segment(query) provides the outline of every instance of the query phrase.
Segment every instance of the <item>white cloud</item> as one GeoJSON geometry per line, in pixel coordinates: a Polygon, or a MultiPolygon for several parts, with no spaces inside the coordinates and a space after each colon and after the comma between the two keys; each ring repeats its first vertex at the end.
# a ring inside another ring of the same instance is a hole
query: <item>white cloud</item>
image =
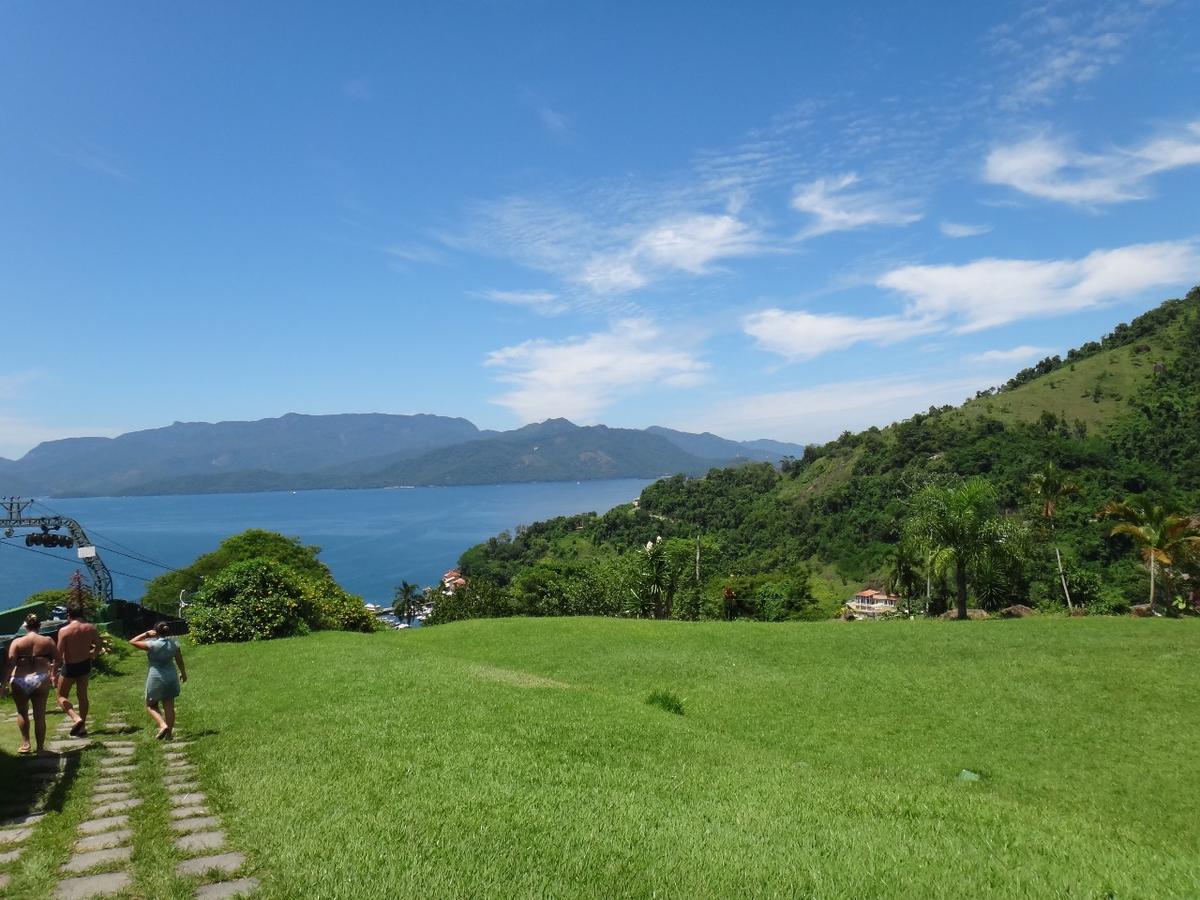
{"type": "Polygon", "coordinates": [[[500,369],[499,379],[513,389],[492,401],[513,411],[524,423],[559,416],[589,422],[623,396],[663,387],[688,387],[701,383],[707,366],[682,347],[672,345],[671,338],[647,318],[619,320],[607,331],[559,341],[533,340],[495,351],[487,356],[486,365],[500,369]]]}
{"type": "Polygon", "coordinates": [[[1145,198],[1150,192],[1147,180],[1155,174],[1180,167],[1200,165],[1200,122],[1192,122],[1175,135],[1154,139],[1127,150],[1115,150],[1098,154],[1087,154],[1077,150],[1064,141],[1042,136],[995,148],[988,155],[984,169],[984,180],[993,183],[1008,186],[1034,197],[1075,204],[1105,204],[1125,202],[1145,198]]]}
{"type": "Polygon", "coordinates": [[[1019,260],[986,258],[962,265],[913,265],[892,270],[877,280],[878,286],[899,292],[908,298],[907,316],[944,320],[959,333],[972,332],[1028,318],[1048,317],[1070,313],[1126,298],[1146,290],[1191,283],[1200,271],[1200,257],[1194,242],[1182,241],[1135,245],[1109,250],[1096,251],[1078,260],[1019,260]]]}
{"type": "Polygon", "coordinates": [[[565,307],[560,296],[554,292],[543,290],[510,291],[502,290],[486,290],[477,295],[493,302],[511,305],[528,307],[540,313],[550,315],[563,311],[565,307]]]}
{"type": "Polygon", "coordinates": [[[788,311],[775,308],[755,313],[743,318],[744,332],[755,338],[760,348],[795,361],[808,360],[828,352],[842,350],[859,343],[886,345],[938,330],[938,324],[930,320],[896,315],[875,317],[860,317],[832,314],[817,314],[801,311],[788,311]]]}
{"type": "Polygon", "coordinates": [[[848,173],[834,178],[822,178],[796,187],[792,201],[793,208],[813,216],[815,220],[800,236],[812,237],[830,232],[852,230],[872,226],[907,225],[923,217],[911,207],[877,191],[860,189],[850,190],[861,181],[855,173],[848,173]]]}
{"type": "Polygon", "coordinates": [[[973,355],[968,358],[970,362],[978,364],[1013,364],[1035,359],[1044,358],[1052,352],[1050,348],[1027,345],[1023,345],[1007,350],[992,350],[973,355]]]}
{"type": "Polygon", "coordinates": [[[976,225],[944,221],[940,223],[939,228],[942,234],[947,237],[958,239],[982,235],[991,232],[991,226],[985,225],[976,225]]]}
{"type": "Polygon", "coordinates": [[[896,378],[865,379],[816,385],[802,389],[745,396],[723,402],[692,420],[674,422],[675,427],[693,431],[708,430],[731,438],[747,439],[770,435],[777,439],[805,443],[826,441],[846,430],[861,430],[873,425],[881,427],[936,405],[960,403],[980,389],[1003,381],[1006,376],[982,373],[975,377],[954,379],[896,378]]]}
{"type": "MultiPolygon", "coordinates": [[[[923,335],[941,332],[970,333],[1025,319],[1058,316],[1128,299],[1150,289],[1191,285],[1200,274],[1200,253],[1195,242],[1183,241],[1136,245],[1094,252],[1077,260],[1020,260],[987,258],[960,265],[912,265],[890,270],[876,280],[876,286],[901,293],[906,299],[905,309],[895,314],[865,317],[770,308],[748,315],[741,321],[744,332],[755,339],[759,348],[793,361],[803,361],[862,343],[885,346],[923,335]]],[[[973,359],[976,363],[1015,362],[1046,350],[1024,345],[1009,351],[991,351],[973,359]]]]}
{"type": "Polygon", "coordinates": [[[634,256],[652,266],[698,274],[709,272],[712,263],[720,259],[751,255],[761,251],[761,236],[733,215],[695,214],[661,222],[644,232],[636,241],[633,250],[634,256]]]}

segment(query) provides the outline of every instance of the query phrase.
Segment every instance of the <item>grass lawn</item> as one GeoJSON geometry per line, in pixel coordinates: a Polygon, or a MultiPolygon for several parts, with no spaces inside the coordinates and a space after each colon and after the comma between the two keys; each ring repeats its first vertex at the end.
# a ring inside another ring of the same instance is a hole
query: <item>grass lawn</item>
{"type": "MultiPolygon", "coordinates": [[[[380,635],[322,634],[301,639],[192,649],[181,715],[211,803],[273,897],[492,896],[971,896],[1200,897],[1200,776],[1193,757],[1200,740],[1200,700],[1191,681],[1200,666],[1200,622],[1108,619],[770,625],[559,619],[482,621],[380,635]],[[672,691],[685,701],[682,717],[644,702],[652,690],[672,691]],[[963,768],[980,774],[978,782],[958,779],[963,768]]],[[[134,860],[147,853],[141,885],[171,861],[160,848],[139,844],[134,860]]],[[[135,673],[112,688],[134,717],[142,678],[135,673]]]]}

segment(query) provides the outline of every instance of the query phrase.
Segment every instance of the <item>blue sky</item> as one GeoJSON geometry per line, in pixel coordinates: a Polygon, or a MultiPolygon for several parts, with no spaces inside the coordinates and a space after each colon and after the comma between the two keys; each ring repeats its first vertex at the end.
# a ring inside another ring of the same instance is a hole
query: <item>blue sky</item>
{"type": "Polygon", "coordinates": [[[252,419],[294,412],[435,412],[502,429],[552,416],[631,427],[659,424],[738,437],[814,441],[966,397],[1050,352],[1063,352],[1200,281],[1200,19],[1197,2],[901,3],[494,3],[0,4],[0,293],[8,341],[0,366],[0,456],[17,457],[42,439],[161,426],[176,420],[252,419]]]}

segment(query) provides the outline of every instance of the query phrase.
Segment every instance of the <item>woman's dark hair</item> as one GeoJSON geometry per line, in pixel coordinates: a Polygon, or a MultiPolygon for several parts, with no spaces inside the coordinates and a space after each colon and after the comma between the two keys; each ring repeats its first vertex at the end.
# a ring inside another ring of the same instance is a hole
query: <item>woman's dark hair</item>
{"type": "Polygon", "coordinates": [[[165,637],[170,635],[171,631],[169,624],[165,621],[159,621],[154,627],[154,631],[158,637],[165,637]]]}
{"type": "Polygon", "coordinates": [[[25,619],[25,627],[28,634],[38,633],[40,631],[41,621],[38,615],[34,613],[29,613],[25,619]]]}

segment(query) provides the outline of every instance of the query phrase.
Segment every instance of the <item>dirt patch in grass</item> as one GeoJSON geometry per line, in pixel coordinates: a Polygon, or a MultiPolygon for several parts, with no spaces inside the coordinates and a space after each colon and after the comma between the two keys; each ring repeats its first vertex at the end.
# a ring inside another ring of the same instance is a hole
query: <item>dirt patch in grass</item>
{"type": "Polygon", "coordinates": [[[567,683],[526,672],[481,665],[473,665],[467,670],[474,676],[484,680],[503,683],[518,687],[529,688],[547,688],[564,689],[571,686],[567,683]]]}

